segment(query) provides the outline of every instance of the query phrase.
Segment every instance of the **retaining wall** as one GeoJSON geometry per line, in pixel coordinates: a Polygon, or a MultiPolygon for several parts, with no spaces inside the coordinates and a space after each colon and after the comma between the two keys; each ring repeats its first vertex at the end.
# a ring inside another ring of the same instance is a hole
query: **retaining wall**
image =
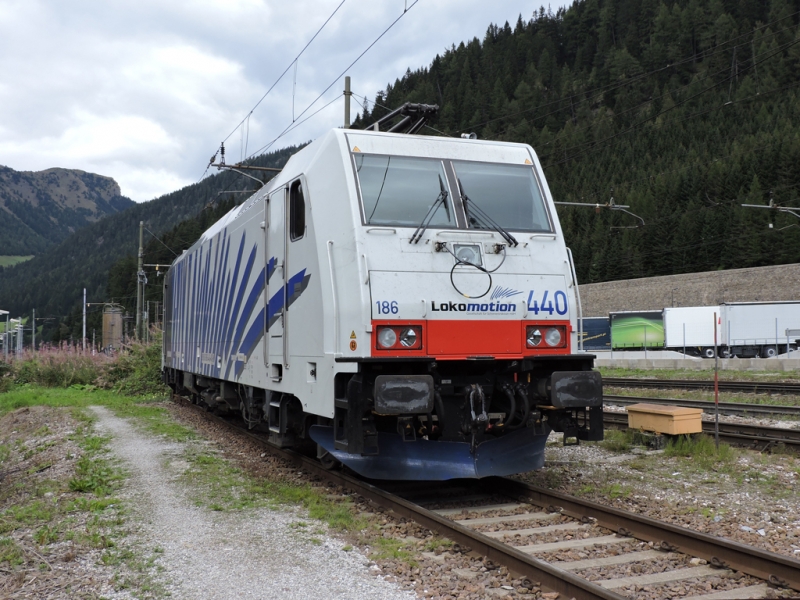
{"type": "Polygon", "coordinates": [[[672,306],[709,306],[725,302],[782,301],[800,300],[800,264],[785,265],[716,271],[635,279],[583,285],[579,286],[584,316],[608,316],[609,312],[629,310],[659,310],[672,306]]]}

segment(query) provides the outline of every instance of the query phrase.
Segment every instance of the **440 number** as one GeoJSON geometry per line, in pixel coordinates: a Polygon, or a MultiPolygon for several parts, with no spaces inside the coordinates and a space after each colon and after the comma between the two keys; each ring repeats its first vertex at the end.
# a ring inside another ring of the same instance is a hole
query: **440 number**
{"type": "Polygon", "coordinates": [[[549,298],[549,291],[545,290],[540,300],[537,301],[534,297],[536,291],[532,290],[529,293],[527,309],[537,316],[540,312],[545,312],[551,315],[555,313],[559,315],[565,315],[568,310],[568,305],[566,293],[560,290],[555,292],[551,298],[549,298]]]}

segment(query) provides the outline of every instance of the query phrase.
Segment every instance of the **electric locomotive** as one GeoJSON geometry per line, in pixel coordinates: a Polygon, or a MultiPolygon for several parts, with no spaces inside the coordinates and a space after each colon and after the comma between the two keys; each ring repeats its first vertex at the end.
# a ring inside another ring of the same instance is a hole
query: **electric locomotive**
{"type": "Polygon", "coordinates": [[[552,430],[564,432],[564,440],[602,440],[602,380],[592,368],[594,356],[578,351],[578,301],[575,271],[538,158],[530,145],[339,129],[330,131],[295,154],[276,177],[214,225],[171,265],[164,282],[163,378],[170,387],[217,411],[240,413],[250,427],[263,429],[275,445],[314,447],[323,465],[343,464],[366,478],[436,480],[518,473],[543,466],[545,441],[552,430]]]}

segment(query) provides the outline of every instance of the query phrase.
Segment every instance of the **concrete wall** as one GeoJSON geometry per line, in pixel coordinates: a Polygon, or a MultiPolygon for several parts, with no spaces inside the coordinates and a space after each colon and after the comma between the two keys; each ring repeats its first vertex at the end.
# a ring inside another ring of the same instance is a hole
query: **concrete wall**
{"type": "Polygon", "coordinates": [[[579,286],[584,316],[607,316],[609,312],[627,310],[658,310],[672,306],[706,306],[730,302],[800,300],[800,264],[729,270],[635,279],[584,285],[579,286]]]}
{"type": "MultiPolygon", "coordinates": [[[[632,369],[666,369],[706,370],[713,371],[715,361],[711,359],[692,359],[636,358],[617,358],[622,352],[615,352],[615,358],[599,358],[595,360],[595,367],[602,367],[632,369]]],[[[784,359],[773,358],[769,359],[719,359],[719,370],[736,371],[782,371],[787,372],[800,370],[800,359],[784,359]]]]}

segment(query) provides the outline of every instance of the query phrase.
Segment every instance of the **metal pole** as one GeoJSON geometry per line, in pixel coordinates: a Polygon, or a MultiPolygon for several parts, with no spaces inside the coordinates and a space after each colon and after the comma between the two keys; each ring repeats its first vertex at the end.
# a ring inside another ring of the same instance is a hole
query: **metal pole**
{"type": "Polygon", "coordinates": [[[718,375],[718,354],[717,331],[718,320],[716,311],[714,314],[714,337],[715,359],[714,387],[715,405],[715,446],[718,451],[719,445],[719,398],[718,375]]]}
{"type": "Polygon", "coordinates": [[[647,333],[646,324],[644,327],[644,354],[646,360],[647,358],[647,333]]]}
{"type": "Polygon", "coordinates": [[[779,353],[778,342],[778,319],[776,316],[775,321],[775,342],[776,358],[779,353]]]}
{"type": "Polygon", "coordinates": [[[726,343],[728,347],[729,351],[729,356],[732,355],[731,348],[732,347],[731,340],[731,323],[729,319],[727,322],[727,334],[728,332],[726,343]]]}
{"type": "Polygon", "coordinates": [[[346,129],[350,127],[351,120],[350,119],[350,114],[351,88],[351,80],[350,76],[345,76],[345,84],[344,95],[345,99],[344,108],[344,128],[346,129]]]}
{"type": "Polygon", "coordinates": [[[35,309],[32,309],[32,352],[34,355],[36,351],[35,338],[36,327],[35,320],[35,309]]]}
{"type": "Polygon", "coordinates": [[[82,334],[82,347],[84,354],[86,351],[86,288],[83,288],[83,311],[82,334]]]}
{"type": "Polygon", "coordinates": [[[143,221],[140,221],[139,238],[138,264],[137,275],[137,297],[136,320],[136,338],[142,340],[141,329],[142,324],[143,294],[142,272],[143,270],[143,221]]]}
{"type": "Polygon", "coordinates": [[[683,350],[684,360],[686,356],[686,325],[684,321],[683,326],[683,350]]]}

